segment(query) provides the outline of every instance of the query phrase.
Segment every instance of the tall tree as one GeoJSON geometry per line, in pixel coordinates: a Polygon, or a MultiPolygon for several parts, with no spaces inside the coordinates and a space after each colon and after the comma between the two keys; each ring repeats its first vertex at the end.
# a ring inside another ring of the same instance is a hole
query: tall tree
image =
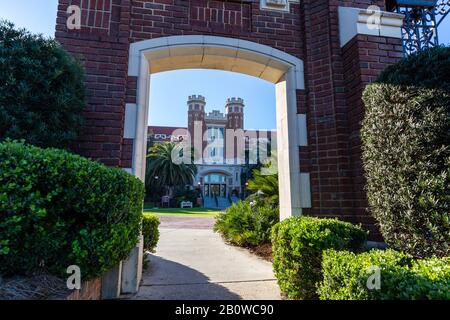
{"type": "Polygon", "coordinates": [[[54,40],[45,38],[40,35],[34,35],[23,29],[16,28],[12,23],[0,19],[0,141],[7,139],[23,139],[28,143],[43,147],[67,148],[76,139],[84,121],[82,113],[85,106],[85,96],[84,73],[82,65],[70,55],[54,40]]]}

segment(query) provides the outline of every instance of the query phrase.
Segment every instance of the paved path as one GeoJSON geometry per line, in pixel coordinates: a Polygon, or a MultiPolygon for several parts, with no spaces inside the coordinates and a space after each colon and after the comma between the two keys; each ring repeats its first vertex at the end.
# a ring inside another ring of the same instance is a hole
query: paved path
{"type": "Polygon", "coordinates": [[[150,268],[144,272],[142,285],[135,299],[173,300],[177,299],[186,300],[237,300],[241,299],[252,300],[258,299],[265,300],[280,299],[279,290],[273,275],[271,264],[251,254],[244,249],[226,245],[220,237],[210,229],[215,219],[209,218],[170,217],[169,219],[163,218],[160,228],[161,235],[156,254],[150,256],[150,268]]]}

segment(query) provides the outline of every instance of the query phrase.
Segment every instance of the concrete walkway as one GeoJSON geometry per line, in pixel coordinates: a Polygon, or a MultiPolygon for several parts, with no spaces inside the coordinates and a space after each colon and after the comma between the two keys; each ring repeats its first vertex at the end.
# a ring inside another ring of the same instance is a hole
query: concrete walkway
{"type": "Polygon", "coordinates": [[[227,245],[220,237],[211,230],[215,219],[208,218],[172,217],[168,218],[163,217],[160,229],[161,235],[156,254],[150,256],[150,267],[144,273],[143,280],[140,290],[134,299],[164,300],[242,300],[273,300],[280,299],[279,289],[273,274],[271,264],[251,254],[247,250],[227,245]]]}

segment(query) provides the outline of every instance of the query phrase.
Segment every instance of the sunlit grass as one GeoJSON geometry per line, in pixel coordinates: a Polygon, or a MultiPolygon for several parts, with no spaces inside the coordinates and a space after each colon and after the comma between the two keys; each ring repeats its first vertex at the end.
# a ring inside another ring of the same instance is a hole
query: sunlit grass
{"type": "Polygon", "coordinates": [[[144,209],[144,213],[153,214],[160,216],[167,216],[190,217],[217,217],[222,212],[214,209],[200,208],[159,208],[157,209],[148,207],[144,209]]]}

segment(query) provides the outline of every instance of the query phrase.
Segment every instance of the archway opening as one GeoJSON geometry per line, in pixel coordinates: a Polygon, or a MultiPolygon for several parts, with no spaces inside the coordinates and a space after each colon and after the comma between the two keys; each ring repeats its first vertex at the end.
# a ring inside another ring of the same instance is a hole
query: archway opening
{"type": "Polygon", "coordinates": [[[297,90],[304,89],[303,68],[302,61],[290,55],[273,48],[248,41],[228,38],[207,36],[175,36],[144,41],[133,44],[130,51],[129,76],[138,76],[138,102],[136,106],[136,125],[133,158],[133,173],[144,180],[145,174],[145,168],[147,133],[146,127],[149,111],[150,81],[150,75],[166,71],[196,68],[197,69],[212,69],[236,72],[254,76],[276,84],[277,151],[279,181],[280,189],[280,214],[282,218],[301,214],[302,208],[311,205],[307,202],[310,193],[309,186],[309,177],[304,177],[300,174],[299,147],[306,138],[306,118],[297,115],[297,90]]]}

